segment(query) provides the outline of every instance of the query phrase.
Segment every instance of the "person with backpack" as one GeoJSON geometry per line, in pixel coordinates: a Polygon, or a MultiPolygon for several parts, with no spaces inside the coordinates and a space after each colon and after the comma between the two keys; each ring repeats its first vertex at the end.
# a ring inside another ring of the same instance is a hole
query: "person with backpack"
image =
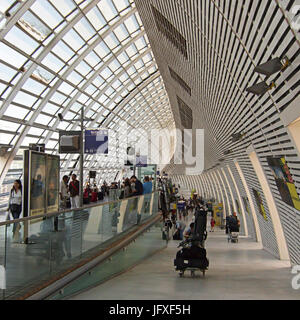
{"type": "Polygon", "coordinates": [[[71,202],[71,208],[78,208],[80,207],[79,190],[79,182],[77,179],[77,178],[76,174],[72,174],[72,180],[69,185],[69,189],[71,202]]]}
{"type": "MultiPolygon", "coordinates": [[[[22,184],[20,180],[15,180],[12,188],[10,192],[9,201],[9,205],[8,210],[11,214],[14,220],[15,219],[19,219],[22,211],[22,184]]],[[[13,228],[13,236],[15,237],[17,233],[20,229],[21,227],[20,223],[14,223],[13,228]]]]}

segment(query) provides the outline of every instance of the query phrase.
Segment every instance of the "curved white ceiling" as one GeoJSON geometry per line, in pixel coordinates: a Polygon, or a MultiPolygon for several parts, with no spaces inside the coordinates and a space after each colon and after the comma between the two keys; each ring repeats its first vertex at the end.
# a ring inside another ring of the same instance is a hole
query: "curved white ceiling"
{"type": "MultiPolygon", "coordinates": [[[[58,145],[58,130],[79,129],[79,122],[71,123],[57,120],[57,114],[62,113],[65,119],[71,120],[77,118],[83,106],[86,117],[96,119],[85,126],[95,128],[102,126],[118,131],[122,129],[121,123],[126,123],[129,129],[139,128],[146,130],[173,127],[174,121],[168,97],[154,58],[147,36],[133,1],[123,0],[36,0],[20,1],[2,0],[0,6],[2,20],[0,29],[0,145],[8,150],[6,158],[0,164],[0,186],[8,170],[7,182],[20,173],[22,152],[31,143],[46,143],[47,153],[57,153],[58,145]]],[[[106,168],[103,177],[109,180],[116,172],[107,168],[114,168],[114,159],[109,158],[99,164],[93,156],[85,156],[85,168],[106,168]]],[[[67,171],[77,167],[78,155],[61,155],[61,171],[67,171]]]]}

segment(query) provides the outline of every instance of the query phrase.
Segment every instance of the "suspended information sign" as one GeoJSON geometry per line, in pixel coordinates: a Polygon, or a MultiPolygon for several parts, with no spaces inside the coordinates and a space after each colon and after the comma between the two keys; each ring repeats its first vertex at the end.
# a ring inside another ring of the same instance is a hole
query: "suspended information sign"
{"type": "Polygon", "coordinates": [[[90,129],[86,130],[85,131],[85,154],[108,154],[108,129],[90,129]]]}

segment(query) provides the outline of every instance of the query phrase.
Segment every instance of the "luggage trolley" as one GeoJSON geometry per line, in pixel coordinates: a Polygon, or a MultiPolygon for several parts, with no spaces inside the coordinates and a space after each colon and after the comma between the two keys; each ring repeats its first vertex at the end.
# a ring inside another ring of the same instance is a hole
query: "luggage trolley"
{"type": "Polygon", "coordinates": [[[239,232],[230,232],[229,230],[228,237],[228,242],[236,243],[238,242],[239,232]]]}
{"type": "MultiPolygon", "coordinates": [[[[208,269],[209,264],[209,260],[206,258],[206,251],[203,252],[205,252],[205,256],[201,259],[181,258],[176,257],[174,261],[175,270],[179,272],[179,276],[183,278],[185,271],[190,271],[191,277],[195,277],[195,272],[198,271],[202,272],[203,277],[205,277],[205,274],[208,269]]],[[[181,247],[188,250],[192,248],[192,246],[200,248],[204,250],[205,250],[204,246],[205,240],[201,242],[192,240],[191,238],[181,242],[178,246],[178,248],[181,247]]]]}

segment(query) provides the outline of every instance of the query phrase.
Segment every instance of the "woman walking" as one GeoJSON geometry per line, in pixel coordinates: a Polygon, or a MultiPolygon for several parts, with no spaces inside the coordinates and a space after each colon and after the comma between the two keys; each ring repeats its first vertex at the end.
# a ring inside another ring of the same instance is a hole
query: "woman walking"
{"type": "MultiPolygon", "coordinates": [[[[20,215],[22,211],[22,185],[20,180],[15,180],[15,181],[11,190],[9,200],[9,206],[8,210],[9,210],[14,220],[15,219],[19,219],[20,215]]],[[[15,239],[21,227],[20,223],[18,222],[13,224],[13,236],[15,239]]]]}

